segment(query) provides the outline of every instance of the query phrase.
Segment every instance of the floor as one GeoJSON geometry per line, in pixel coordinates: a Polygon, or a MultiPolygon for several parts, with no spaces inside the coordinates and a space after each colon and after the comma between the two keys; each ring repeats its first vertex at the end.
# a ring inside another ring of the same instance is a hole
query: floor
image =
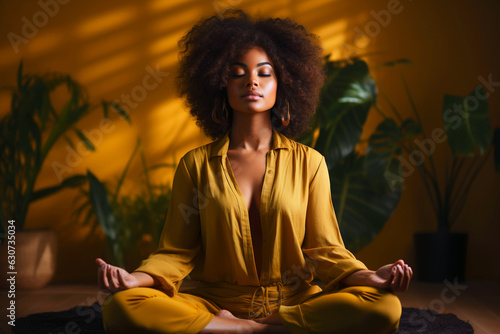
{"type": "Polygon", "coordinates": [[[472,281],[463,283],[447,282],[442,284],[413,281],[408,292],[399,295],[403,306],[434,310],[439,313],[452,313],[456,315],[461,319],[470,323],[473,327],[476,334],[495,334],[500,333],[500,282],[472,281]]]}
{"type": "MultiPolygon", "coordinates": [[[[487,334],[500,333],[500,282],[480,281],[474,281],[463,283],[448,282],[442,284],[413,281],[408,292],[399,295],[403,306],[431,309],[441,313],[455,313],[460,319],[471,322],[476,334],[487,334]]],[[[30,291],[26,290],[16,292],[15,300],[16,308],[16,319],[35,313],[50,311],[61,311],[79,305],[90,305],[96,301],[102,301],[105,295],[99,292],[96,286],[88,285],[50,285],[42,289],[30,291]]],[[[10,333],[10,329],[4,316],[0,326],[0,333],[10,333]]],[[[8,304],[7,298],[2,298],[2,309],[5,310],[8,304]]],[[[4,295],[8,291],[0,291],[4,295]]]]}

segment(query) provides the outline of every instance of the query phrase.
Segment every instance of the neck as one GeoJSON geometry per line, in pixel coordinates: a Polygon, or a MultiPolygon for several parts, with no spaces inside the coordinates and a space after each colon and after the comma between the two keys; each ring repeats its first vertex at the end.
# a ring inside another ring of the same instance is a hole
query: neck
{"type": "Polygon", "coordinates": [[[270,111],[252,114],[240,112],[234,110],[232,124],[230,134],[230,144],[229,149],[235,149],[258,150],[264,149],[268,150],[271,148],[272,134],[272,128],[270,118],[270,111]]]}

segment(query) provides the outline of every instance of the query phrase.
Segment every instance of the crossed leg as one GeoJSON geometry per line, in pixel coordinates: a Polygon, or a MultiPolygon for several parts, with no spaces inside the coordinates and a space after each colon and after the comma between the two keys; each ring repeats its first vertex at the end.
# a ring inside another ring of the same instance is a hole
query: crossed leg
{"type": "Polygon", "coordinates": [[[136,288],[122,291],[108,297],[103,305],[104,324],[108,333],[116,334],[125,333],[291,333],[389,333],[397,329],[401,312],[401,305],[396,295],[374,287],[349,287],[334,293],[323,293],[294,305],[282,305],[278,312],[269,317],[255,321],[234,317],[231,313],[200,297],[179,292],[172,298],[161,291],[150,288],[136,288]]]}

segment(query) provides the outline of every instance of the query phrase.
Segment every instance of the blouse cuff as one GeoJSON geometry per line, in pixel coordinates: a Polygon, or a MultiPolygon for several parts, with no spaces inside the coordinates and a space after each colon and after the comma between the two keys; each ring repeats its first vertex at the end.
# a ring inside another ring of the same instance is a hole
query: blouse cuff
{"type": "Polygon", "coordinates": [[[361,270],[365,270],[367,269],[366,265],[362,262],[356,259],[351,259],[347,260],[342,260],[336,263],[334,267],[330,270],[328,274],[328,278],[335,278],[325,283],[325,291],[330,292],[335,291],[341,289],[342,287],[341,281],[346,277],[355,272],[361,270]]]}
{"type": "Polygon", "coordinates": [[[147,264],[143,264],[133,272],[142,272],[150,275],[157,279],[161,284],[161,286],[156,286],[157,288],[161,288],[168,296],[173,297],[178,290],[182,282],[182,280],[177,281],[173,281],[165,277],[165,274],[160,272],[155,266],[147,264]]]}

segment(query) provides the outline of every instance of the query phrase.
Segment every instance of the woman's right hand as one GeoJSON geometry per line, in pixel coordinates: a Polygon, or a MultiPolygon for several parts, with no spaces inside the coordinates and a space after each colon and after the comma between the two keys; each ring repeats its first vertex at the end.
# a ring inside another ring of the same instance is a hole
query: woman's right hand
{"type": "Polygon", "coordinates": [[[139,286],[139,282],[137,278],[133,275],[129,273],[124,269],[108,264],[100,258],[96,259],[96,263],[98,266],[98,282],[100,290],[101,290],[113,293],[122,290],[133,288],[139,286]]]}

